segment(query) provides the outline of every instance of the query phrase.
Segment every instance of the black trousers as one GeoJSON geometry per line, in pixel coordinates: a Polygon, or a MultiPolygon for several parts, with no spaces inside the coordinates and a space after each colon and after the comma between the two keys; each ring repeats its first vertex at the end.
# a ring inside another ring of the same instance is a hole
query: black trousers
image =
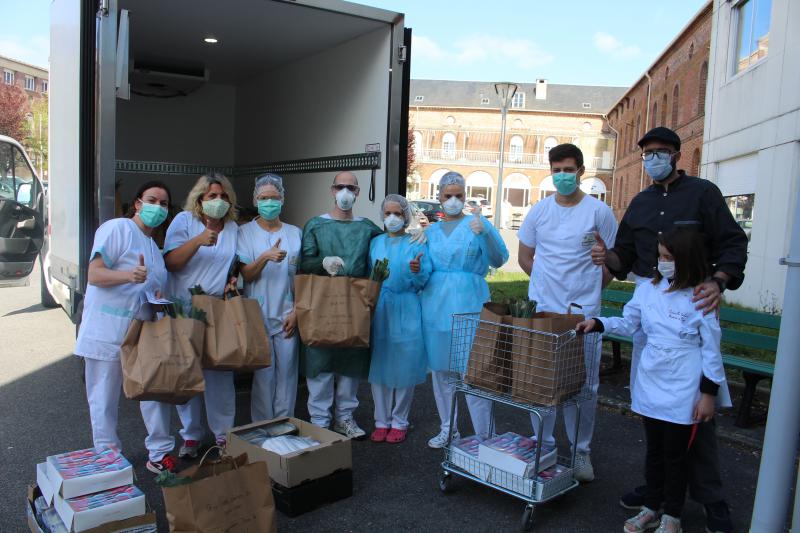
{"type": "Polygon", "coordinates": [[[672,423],[643,416],[647,445],[645,473],[647,488],[645,496],[645,506],[657,511],[663,500],[665,514],[679,518],[682,513],[689,476],[689,449],[693,426],[672,423]]]}
{"type": "Polygon", "coordinates": [[[716,425],[715,418],[708,422],[698,424],[695,438],[690,451],[689,486],[689,493],[692,500],[705,505],[724,501],[717,446],[716,425]]]}

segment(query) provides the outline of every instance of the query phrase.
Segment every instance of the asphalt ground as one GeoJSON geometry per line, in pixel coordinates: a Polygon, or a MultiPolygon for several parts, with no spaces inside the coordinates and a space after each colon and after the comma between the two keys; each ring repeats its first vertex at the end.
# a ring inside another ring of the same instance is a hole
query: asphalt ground
{"type": "MultiPolygon", "coordinates": [[[[35,478],[35,465],[52,454],[91,446],[89,416],[83,387],[81,360],[71,355],[74,329],[61,309],[45,310],[38,305],[39,290],[36,276],[30,287],[0,289],[0,445],[0,496],[0,531],[25,531],[25,489],[35,478]]],[[[412,425],[407,441],[399,445],[353,442],[354,496],[292,519],[279,514],[278,522],[280,531],[325,532],[376,531],[498,532],[518,530],[524,506],[522,501],[463,479],[456,479],[451,493],[441,494],[438,485],[443,453],[426,448],[426,440],[438,431],[438,419],[429,382],[417,388],[411,419],[412,425]]],[[[616,409],[599,408],[592,455],[597,480],[535,509],[534,531],[581,532],[618,532],[631,512],[618,507],[619,495],[642,481],[644,447],[641,421],[616,409]]],[[[737,532],[748,530],[760,457],[752,449],[724,442],[720,444],[722,473],[737,532]]],[[[137,403],[122,399],[119,416],[119,431],[127,458],[135,465],[137,482],[159,517],[160,530],[167,530],[162,496],[145,466],[144,429],[137,403]]],[[[528,415],[505,407],[497,408],[497,431],[531,432],[528,415]]],[[[704,531],[703,507],[689,501],[683,515],[685,533],[704,531]]],[[[362,428],[371,429],[372,402],[368,384],[362,384],[356,417],[362,428]]],[[[237,396],[237,425],[249,422],[249,392],[242,387],[237,396]]],[[[305,387],[300,388],[296,416],[307,419],[305,387]]],[[[463,415],[460,425],[464,435],[470,424],[463,415]]],[[[177,415],[172,420],[177,431],[177,415]]],[[[462,400],[461,413],[467,412],[462,400]]]]}

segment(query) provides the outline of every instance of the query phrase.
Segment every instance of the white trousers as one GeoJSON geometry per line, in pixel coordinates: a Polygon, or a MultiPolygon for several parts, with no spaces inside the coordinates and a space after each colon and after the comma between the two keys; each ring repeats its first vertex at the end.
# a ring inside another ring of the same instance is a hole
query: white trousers
{"type": "MultiPolygon", "coordinates": [[[[432,378],[433,389],[438,413],[440,417],[441,431],[448,431],[450,427],[450,414],[454,399],[456,373],[445,371],[432,371],[432,378]]],[[[467,404],[475,433],[481,436],[488,437],[492,424],[492,401],[470,395],[466,395],[467,404]]],[[[458,421],[458,411],[456,407],[454,420],[458,421]]]]}
{"type": "Polygon", "coordinates": [[[95,447],[104,446],[115,446],[121,450],[121,442],[117,433],[118,409],[120,397],[122,390],[122,368],[120,360],[112,361],[85,358],[85,381],[92,431],[93,443],[95,447]]]}
{"type": "Polygon", "coordinates": [[[217,442],[226,440],[228,430],[233,427],[235,415],[235,396],[234,375],[233,371],[203,370],[205,382],[205,391],[204,396],[207,419],[209,427],[217,442]]]}
{"type": "Polygon", "coordinates": [[[338,423],[353,418],[353,414],[359,403],[357,396],[359,379],[338,374],[330,373],[321,373],[313,378],[307,378],[307,384],[309,395],[308,406],[311,422],[318,426],[327,428],[331,422],[331,410],[335,403],[334,418],[338,423]]]}
{"type": "Polygon", "coordinates": [[[286,339],[283,332],[270,336],[270,345],[272,357],[272,366],[254,371],[251,395],[251,418],[253,422],[272,419],[285,416],[294,417],[298,381],[299,349],[298,335],[286,339]]]}
{"type": "MultiPolygon", "coordinates": [[[[153,462],[161,461],[165,456],[173,451],[175,447],[175,438],[172,434],[170,428],[173,405],[155,401],[141,401],[140,410],[148,434],[144,441],[149,454],[149,460],[153,462]]],[[[184,427],[179,431],[183,440],[201,441],[204,434],[202,423],[202,395],[193,397],[187,404],[175,406],[184,427]]]]}
{"type": "Polygon", "coordinates": [[[408,420],[414,393],[415,386],[403,388],[394,388],[383,385],[375,384],[371,384],[374,402],[374,415],[376,428],[392,428],[404,430],[410,426],[408,420]],[[394,409],[392,406],[394,402],[394,409]]]}
{"type": "MultiPolygon", "coordinates": [[[[582,395],[588,395],[589,399],[582,402],[581,407],[580,425],[578,429],[577,449],[578,453],[590,453],[594,427],[599,383],[599,370],[601,361],[602,343],[598,341],[593,345],[586,344],[585,357],[587,380],[582,389],[582,395]]],[[[542,414],[543,424],[542,437],[544,445],[555,446],[555,439],[553,435],[557,415],[556,408],[552,408],[546,414],[542,414]]],[[[573,403],[563,407],[563,416],[567,434],[571,444],[575,446],[575,426],[577,418],[577,408],[573,403]]],[[[538,427],[539,419],[535,414],[531,414],[531,419],[535,434],[538,434],[538,427]]],[[[594,339],[595,335],[586,339],[594,339]]]]}

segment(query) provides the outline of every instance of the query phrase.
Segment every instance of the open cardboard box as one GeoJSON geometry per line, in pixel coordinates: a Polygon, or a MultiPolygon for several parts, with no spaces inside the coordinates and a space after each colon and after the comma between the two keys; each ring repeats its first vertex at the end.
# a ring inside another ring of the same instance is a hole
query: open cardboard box
{"type": "Polygon", "coordinates": [[[307,481],[320,478],[340,470],[352,468],[352,455],[350,438],[296,418],[285,417],[267,421],[262,421],[229,430],[226,449],[234,457],[246,452],[249,462],[266,461],[271,479],[276,483],[287,488],[297,486],[307,481]],[[295,425],[298,429],[298,435],[302,437],[310,437],[320,442],[319,445],[285,455],[280,455],[262,448],[245,440],[238,435],[253,429],[286,422],[295,425]]]}

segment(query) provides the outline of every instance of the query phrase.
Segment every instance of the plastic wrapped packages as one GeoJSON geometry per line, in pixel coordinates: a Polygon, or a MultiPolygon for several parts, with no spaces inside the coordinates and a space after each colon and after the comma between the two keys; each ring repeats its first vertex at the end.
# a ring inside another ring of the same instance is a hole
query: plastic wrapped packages
{"type": "Polygon", "coordinates": [[[262,448],[280,455],[287,455],[291,453],[319,445],[320,442],[310,437],[302,437],[290,435],[281,436],[265,439],[261,445],[262,448]]]}
{"type": "Polygon", "coordinates": [[[298,430],[297,426],[288,422],[273,424],[268,426],[260,427],[244,432],[238,433],[239,437],[256,446],[261,446],[264,441],[271,438],[285,435],[296,434],[298,430]]]}

